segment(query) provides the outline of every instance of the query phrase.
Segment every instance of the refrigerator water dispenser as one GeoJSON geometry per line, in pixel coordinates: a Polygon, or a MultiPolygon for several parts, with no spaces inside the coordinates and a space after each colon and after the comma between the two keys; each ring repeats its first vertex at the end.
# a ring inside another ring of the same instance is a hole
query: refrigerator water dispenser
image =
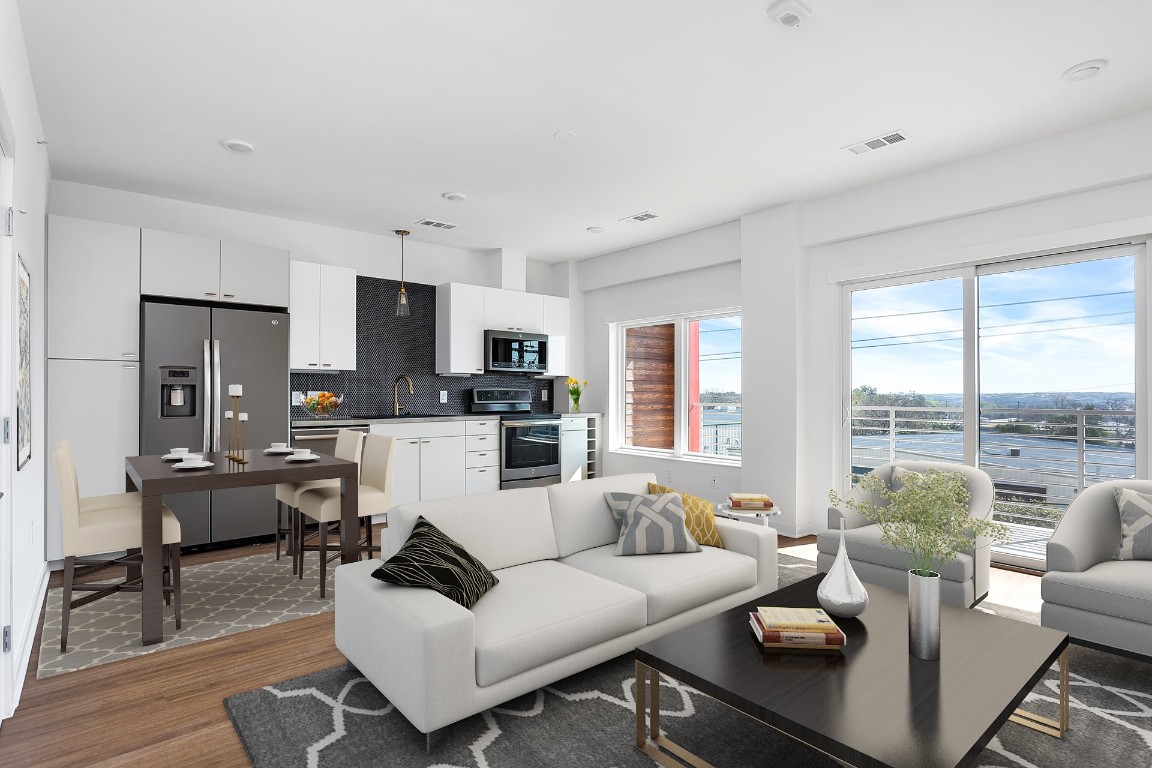
{"type": "Polygon", "coordinates": [[[160,366],[160,418],[196,418],[197,369],[193,367],[160,366]]]}

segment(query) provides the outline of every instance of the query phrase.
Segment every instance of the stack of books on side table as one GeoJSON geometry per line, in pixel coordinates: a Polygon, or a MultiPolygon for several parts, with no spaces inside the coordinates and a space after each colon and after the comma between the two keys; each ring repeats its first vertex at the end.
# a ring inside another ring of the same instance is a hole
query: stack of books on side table
{"type": "Polygon", "coordinates": [[[758,607],[756,611],[749,614],[752,631],[765,650],[776,652],[800,652],[837,653],[846,643],[846,636],[821,608],[758,607]]]}
{"type": "Polygon", "coordinates": [[[728,498],[728,502],[734,511],[761,511],[770,509],[775,505],[771,498],[764,494],[752,493],[729,493],[728,498]]]}

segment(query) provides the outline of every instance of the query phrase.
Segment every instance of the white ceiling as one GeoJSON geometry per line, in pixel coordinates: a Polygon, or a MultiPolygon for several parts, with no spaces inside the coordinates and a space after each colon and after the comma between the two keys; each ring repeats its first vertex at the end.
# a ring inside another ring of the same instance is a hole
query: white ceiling
{"type": "Polygon", "coordinates": [[[772,204],[820,196],[1152,107],[1152,2],[1138,0],[966,0],[962,2],[807,0],[815,15],[802,28],[786,29],[767,18],[768,0],[194,0],[20,0],[20,7],[54,178],[375,232],[409,227],[413,239],[466,248],[509,248],[543,261],[584,258],[726,221],[772,204]],[[841,148],[897,129],[913,140],[856,157],[841,148]],[[1066,84],[1059,75],[1074,63],[1105,57],[1111,65],[1096,79],[1066,84]],[[235,136],[256,145],[252,156],[227,152],[217,142],[235,136]],[[461,225],[447,232],[412,225],[423,216],[461,225]],[[643,224],[617,220],[648,209],[660,217],[643,224]],[[448,190],[467,193],[463,204],[441,199],[448,190]],[[552,137],[565,129],[577,135],[566,144],[552,137]]]}

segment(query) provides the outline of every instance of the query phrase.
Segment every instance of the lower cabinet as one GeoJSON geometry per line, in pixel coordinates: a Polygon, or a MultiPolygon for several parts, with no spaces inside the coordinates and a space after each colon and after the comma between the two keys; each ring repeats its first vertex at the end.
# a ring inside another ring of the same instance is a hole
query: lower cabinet
{"type": "MultiPolygon", "coordinates": [[[[417,501],[458,496],[468,493],[499,489],[499,451],[489,449],[485,441],[476,441],[477,422],[466,420],[440,421],[429,420],[418,422],[402,423],[388,422],[372,424],[372,433],[394,436],[397,440],[392,503],[396,506],[417,501]],[[478,446],[481,450],[471,451],[471,446],[478,446]]],[[[499,422],[490,419],[491,429],[496,429],[499,422]]],[[[494,442],[498,433],[492,431],[490,438],[494,442]]]]}

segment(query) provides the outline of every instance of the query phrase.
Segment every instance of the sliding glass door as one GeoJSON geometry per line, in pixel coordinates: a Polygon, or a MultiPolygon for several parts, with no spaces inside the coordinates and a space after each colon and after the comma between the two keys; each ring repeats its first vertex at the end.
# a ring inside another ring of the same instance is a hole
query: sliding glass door
{"type": "Polygon", "coordinates": [[[1137,319],[1142,249],[1132,246],[993,264],[896,281],[848,286],[851,400],[846,419],[852,471],[860,474],[885,461],[911,459],[964,463],[982,467],[996,486],[995,518],[1010,524],[1012,541],[994,548],[995,560],[1043,570],[1046,543],[1068,504],[1084,487],[1103,480],[1144,475],[1136,454],[1144,439],[1139,430],[1136,372],[1144,357],[1137,319]]]}

